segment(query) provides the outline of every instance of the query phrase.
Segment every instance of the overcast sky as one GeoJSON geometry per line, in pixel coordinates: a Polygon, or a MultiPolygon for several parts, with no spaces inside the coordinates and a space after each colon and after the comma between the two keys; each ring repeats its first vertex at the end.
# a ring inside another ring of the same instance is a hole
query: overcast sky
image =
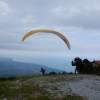
{"type": "Polygon", "coordinates": [[[76,57],[85,58],[93,60],[100,60],[100,0],[0,0],[0,56],[8,56],[21,61],[26,61],[26,59],[28,63],[29,58],[33,56],[37,57],[37,55],[40,56],[50,56],[65,57],[74,59],[76,57]],[[22,38],[26,33],[36,29],[51,29],[60,32],[64,35],[66,36],[69,41],[71,46],[71,50],[69,50],[64,42],[57,36],[53,34],[45,34],[47,33],[40,34],[36,34],[29,37],[23,42],[22,43],[22,38]],[[26,56],[28,56],[24,59],[20,57],[25,57],[26,56]]]}

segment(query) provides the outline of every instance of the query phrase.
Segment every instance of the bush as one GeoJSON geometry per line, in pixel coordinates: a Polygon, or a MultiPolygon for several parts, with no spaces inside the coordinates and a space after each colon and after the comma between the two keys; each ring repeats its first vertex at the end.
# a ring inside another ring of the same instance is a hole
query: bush
{"type": "Polygon", "coordinates": [[[96,74],[96,75],[100,76],[100,72],[96,74]]]}
{"type": "Polygon", "coordinates": [[[57,73],[53,71],[54,72],[50,72],[49,75],[52,75],[57,74],[57,73]]]}
{"type": "Polygon", "coordinates": [[[1,76],[0,81],[11,80],[15,80],[16,78],[17,77],[12,77],[4,78],[6,77],[2,77],[1,76]]]}

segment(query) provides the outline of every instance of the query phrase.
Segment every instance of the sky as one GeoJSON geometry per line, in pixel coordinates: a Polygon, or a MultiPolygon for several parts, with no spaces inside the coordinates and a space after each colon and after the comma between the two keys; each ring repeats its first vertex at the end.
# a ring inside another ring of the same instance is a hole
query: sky
{"type": "Polygon", "coordinates": [[[96,60],[100,60],[100,0],[0,0],[0,56],[10,57],[14,59],[12,60],[23,62],[28,62],[40,64],[49,66],[50,67],[64,70],[65,69],[71,71],[75,70],[73,69],[75,68],[71,66],[71,62],[75,57],[79,57],[82,59],[88,58],[91,61],[96,60]],[[61,33],[67,38],[70,43],[71,47],[71,50],[69,50],[65,43],[57,36],[56,35],[51,33],[49,34],[44,33],[40,34],[36,34],[32,35],[29,37],[23,42],[22,41],[23,36],[27,33],[31,31],[37,29],[49,29],[57,31],[61,33]]]}

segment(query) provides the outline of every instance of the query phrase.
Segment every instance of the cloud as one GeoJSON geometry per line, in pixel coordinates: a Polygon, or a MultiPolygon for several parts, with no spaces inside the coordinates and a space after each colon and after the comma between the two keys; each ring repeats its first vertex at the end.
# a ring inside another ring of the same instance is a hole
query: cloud
{"type": "Polygon", "coordinates": [[[11,9],[6,2],[2,1],[0,1],[0,16],[6,16],[13,11],[11,9]]]}
{"type": "Polygon", "coordinates": [[[59,8],[58,6],[58,8],[54,8],[53,11],[55,15],[55,18],[57,18],[52,21],[55,23],[57,23],[55,24],[59,26],[62,25],[64,27],[77,27],[85,29],[89,30],[87,29],[93,29],[91,30],[95,29],[99,30],[100,24],[99,25],[100,21],[99,19],[100,15],[100,8],[96,9],[98,8],[93,8],[89,9],[82,6],[83,7],[73,7],[66,10],[66,7],[59,8]]]}
{"type": "Polygon", "coordinates": [[[57,54],[62,55],[62,52],[64,52],[68,51],[69,55],[80,54],[80,52],[87,52],[87,54],[92,54],[96,52],[97,54],[100,50],[99,44],[100,42],[99,36],[100,30],[100,1],[98,0],[86,0],[82,1],[78,0],[56,0],[58,1],[50,0],[25,0],[15,0],[17,1],[9,0],[2,1],[4,0],[0,1],[0,50],[5,50],[6,54],[10,52],[11,53],[12,51],[12,54],[16,53],[20,55],[21,55],[23,51],[24,53],[29,51],[32,52],[37,50],[37,46],[41,53],[54,52],[56,51],[57,54]],[[71,48],[70,53],[67,47],[62,40],[58,37],[54,35],[39,34],[32,36],[28,38],[23,42],[21,41],[23,36],[28,32],[36,29],[53,29],[60,32],[65,35],[68,39],[71,45],[71,48]]]}

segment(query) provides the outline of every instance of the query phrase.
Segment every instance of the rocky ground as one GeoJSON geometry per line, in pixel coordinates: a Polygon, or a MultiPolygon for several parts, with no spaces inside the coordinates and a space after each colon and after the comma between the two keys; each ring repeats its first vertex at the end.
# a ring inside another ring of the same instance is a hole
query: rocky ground
{"type": "MultiPolygon", "coordinates": [[[[45,91],[44,95],[51,98],[62,98],[66,96],[67,95],[76,95],[81,96],[86,100],[100,100],[100,76],[94,75],[88,75],[72,74],[73,75],[67,74],[61,74],[57,75],[46,75],[42,76],[42,75],[34,77],[35,76],[29,77],[18,78],[17,80],[13,81],[8,84],[9,81],[5,83],[9,86],[4,87],[2,91],[9,91],[9,93],[7,94],[7,92],[3,92],[6,94],[1,94],[0,96],[1,100],[25,100],[22,98],[26,98],[26,96],[31,97],[37,97],[41,96],[42,91],[39,90],[41,90],[45,91]],[[5,95],[9,95],[9,97],[6,97],[5,95]],[[38,86],[38,88],[33,87],[35,86],[38,86]],[[37,91],[39,92],[34,92],[37,91]],[[11,97],[12,96],[14,97],[11,97]]],[[[75,100],[74,98],[73,100],[75,100]]]]}
{"type": "Polygon", "coordinates": [[[77,94],[88,99],[89,100],[100,100],[100,76],[92,75],[57,75],[53,76],[42,76],[41,78],[37,79],[34,80],[36,84],[39,84],[39,87],[44,89],[50,93],[52,95],[50,96],[57,97],[62,97],[66,95],[75,94],[77,94]]]}

